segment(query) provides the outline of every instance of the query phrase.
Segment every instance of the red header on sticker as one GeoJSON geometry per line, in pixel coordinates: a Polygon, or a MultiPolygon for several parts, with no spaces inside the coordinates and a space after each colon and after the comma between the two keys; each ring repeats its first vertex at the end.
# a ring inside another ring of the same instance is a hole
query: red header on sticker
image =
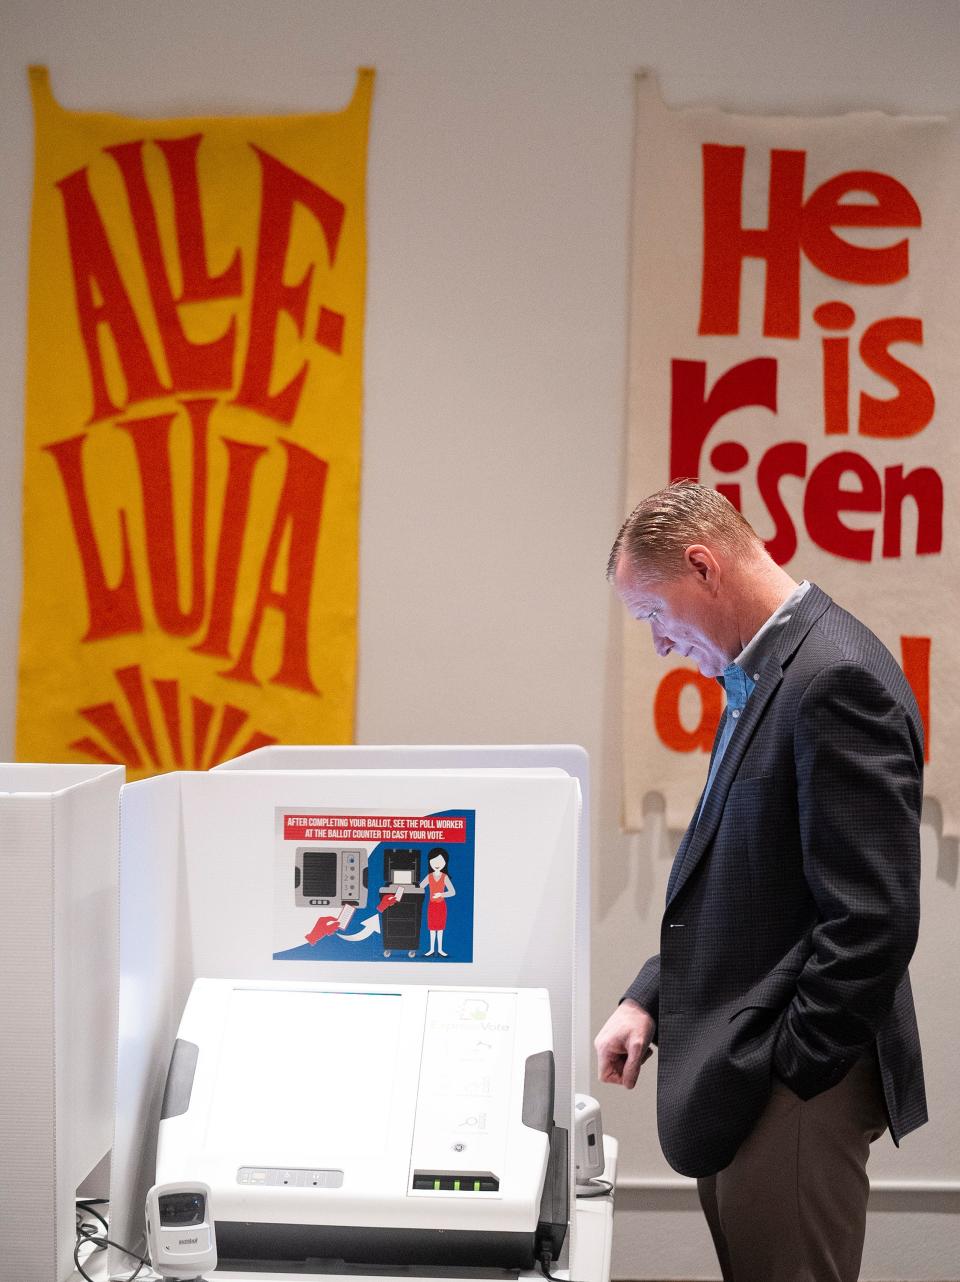
{"type": "Polygon", "coordinates": [[[466,841],[467,829],[466,817],[461,815],[441,816],[324,815],[284,814],[284,839],[315,842],[378,842],[385,841],[393,843],[462,843],[466,841]]]}

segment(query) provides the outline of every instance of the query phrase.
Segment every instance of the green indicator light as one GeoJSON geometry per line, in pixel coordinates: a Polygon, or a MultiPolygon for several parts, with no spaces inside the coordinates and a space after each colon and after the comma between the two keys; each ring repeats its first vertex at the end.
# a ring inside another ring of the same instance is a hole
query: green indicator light
{"type": "Polygon", "coordinates": [[[461,1183],[459,1179],[454,1179],[454,1191],[460,1191],[461,1187],[461,1183]]]}
{"type": "Polygon", "coordinates": [[[480,1181],[475,1179],[473,1186],[473,1191],[480,1191],[480,1181]]]}
{"type": "Polygon", "coordinates": [[[434,1187],[433,1185],[435,1191],[440,1191],[440,1179],[438,1178],[434,1180],[434,1187]]]}

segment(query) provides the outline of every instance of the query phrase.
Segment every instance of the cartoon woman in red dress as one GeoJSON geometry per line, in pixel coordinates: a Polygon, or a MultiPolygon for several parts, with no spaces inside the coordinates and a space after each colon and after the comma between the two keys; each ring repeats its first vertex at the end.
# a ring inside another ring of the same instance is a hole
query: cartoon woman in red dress
{"type": "Polygon", "coordinates": [[[428,864],[431,871],[420,883],[427,896],[427,926],[430,936],[430,947],[424,955],[430,956],[437,952],[441,958],[448,955],[443,949],[443,932],[446,925],[447,909],[446,900],[455,896],[455,888],[447,872],[448,856],[444,848],[437,846],[428,850],[428,864]]]}

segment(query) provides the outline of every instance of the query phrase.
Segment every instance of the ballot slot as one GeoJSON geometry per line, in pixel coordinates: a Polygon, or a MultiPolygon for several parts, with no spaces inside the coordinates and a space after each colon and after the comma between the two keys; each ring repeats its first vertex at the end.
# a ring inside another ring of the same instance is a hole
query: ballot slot
{"type": "Polygon", "coordinates": [[[413,1186],[414,1190],[441,1192],[498,1192],[500,1185],[499,1179],[489,1171],[484,1172],[463,1170],[453,1171],[418,1171],[414,1171],[413,1186]]]}

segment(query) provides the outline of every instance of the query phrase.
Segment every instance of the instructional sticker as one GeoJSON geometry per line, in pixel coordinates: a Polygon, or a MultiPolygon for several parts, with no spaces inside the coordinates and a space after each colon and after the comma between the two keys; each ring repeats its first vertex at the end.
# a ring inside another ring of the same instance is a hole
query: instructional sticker
{"type": "Polygon", "coordinates": [[[425,815],[278,808],[276,831],[274,960],[453,962],[471,962],[473,940],[475,811],[451,810],[425,815]]]}

